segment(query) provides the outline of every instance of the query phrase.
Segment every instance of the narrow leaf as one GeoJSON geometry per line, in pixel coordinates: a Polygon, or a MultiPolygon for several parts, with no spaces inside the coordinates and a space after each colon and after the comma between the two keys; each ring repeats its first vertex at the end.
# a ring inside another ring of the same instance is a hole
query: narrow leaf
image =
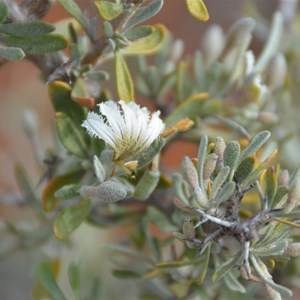
{"type": "Polygon", "coordinates": [[[13,36],[20,37],[31,37],[39,35],[44,35],[51,32],[55,30],[55,27],[51,24],[39,21],[34,21],[30,22],[27,22],[11,23],[0,25],[0,32],[2,32],[13,36]]]}
{"type": "Polygon", "coordinates": [[[246,293],[246,289],[244,287],[234,276],[231,272],[229,272],[224,276],[224,280],[226,284],[230,290],[235,291],[242,293],[246,293]]]}
{"type": "Polygon", "coordinates": [[[257,261],[253,255],[251,255],[250,258],[253,266],[255,270],[261,278],[264,281],[275,290],[279,292],[282,296],[287,297],[291,297],[292,295],[292,291],[287,288],[284,287],[273,282],[271,278],[271,281],[264,272],[257,261]]]}
{"type": "MultiPolygon", "coordinates": [[[[152,33],[144,37],[137,39],[131,43],[125,48],[121,50],[122,54],[127,55],[148,55],[153,54],[159,51],[163,46],[166,41],[168,31],[167,31],[166,27],[160,24],[158,25],[152,26],[153,30],[152,33]]],[[[137,31],[135,31],[135,34],[137,34],[137,31]]],[[[141,32],[138,33],[141,34],[141,32]]]]}
{"type": "Polygon", "coordinates": [[[240,158],[240,161],[244,160],[246,157],[251,155],[255,153],[262,145],[266,143],[266,141],[270,138],[270,134],[271,135],[269,131],[262,131],[254,137],[249,145],[243,152],[240,158]]]}
{"type": "Polygon", "coordinates": [[[17,61],[22,60],[25,56],[25,54],[22,49],[13,47],[8,47],[0,46],[0,56],[4,57],[5,59],[13,61],[17,61]]]}
{"type": "Polygon", "coordinates": [[[209,15],[206,7],[203,1],[201,0],[186,0],[187,7],[191,15],[195,18],[200,21],[206,21],[209,19],[209,15]]]}
{"type": "Polygon", "coordinates": [[[121,53],[117,51],[116,53],[115,51],[115,63],[116,81],[119,98],[123,100],[127,103],[131,101],[134,101],[134,88],[132,79],[126,63],[121,53]]]}
{"type": "Polygon", "coordinates": [[[212,281],[215,282],[219,280],[229,272],[234,266],[239,264],[240,253],[238,253],[238,254],[226,260],[220,265],[217,268],[214,272],[212,276],[212,281]]]}
{"type": "Polygon", "coordinates": [[[44,54],[58,51],[63,49],[67,47],[67,42],[63,36],[51,34],[35,36],[27,38],[16,37],[12,36],[2,33],[0,33],[0,40],[6,44],[11,47],[15,47],[20,48],[27,54],[44,54]]]}
{"type": "Polygon", "coordinates": [[[154,26],[150,26],[146,25],[147,26],[142,26],[136,27],[126,32],[125,35],[126,38],[131,41],[134,41],[138,39],[147,37],[148,36],[154,32],[155,28],[154,26]]]}
{"type": "Polygon", "coordinates": [[[153,207],[149,207],[147,211],[147,215],[150,221],[155,224],[161,229],[159,230],[168,231],[176,231],[176,226],[171,223],[168,219],[162,212],[157,209],[153,207]]]}
{"type": "Polygon", "coordinates": [[[198,164],[197,166],[199,183],[200,187],[202,190],[202,191],[206,190],[204,188],[203,173],[203,169],[207,151],[208,141],[208,137],[205,135],[204,134],[201,138],[198,151],[198,164]]]}
{"type": "Polygon", "coordinates": [[[240,147],[239,143],[235,141],[232,141],[228,143],[224,151],[224,166],[229,166],[232,171],[234,171],[237,165],[238,160],[240,155],[240,147]]]}
{"type": "Polygon", "coordinates": [[[80,273],[79,265],[76,263],[71,263],[68,268],[68,276],[70,284],[76,300],[77,300],[81,299],[80,290],[80,273]]]}
{"type": "Polygon", "coordinates": [[[223,183],[224,183],[228,176],[230,171],[230,168],[227,166],[221,169],[217,176],[214,180],[212,185],[212,189],[210,197],[212,199],[214,199],[216,196],[223,183]]]}
{"type": "Polygon", "coordinates": [[[82,11],[78,6],[73,0],[58,0],[58,1],[64,9],[74,17],[81,25],[87,34],[91,34],[90,33],[91,30],[86,18],[82,12],[82,11]]]}
{"type": "Polygon", "coordinates": [[[231,181],[224,185],[224,186],[218,193],[215,199],[215,205],[217,206],[226,201],[232,196],[235,191],[236,185],[233,181],[231,181]]]}
{"type": "Polygon", "coordinates": [[[114,277],[121,279],[133,279],[138,280],[136,279],[141,279],[141,274],[138,273],[130,270],[113,270],[112,273],[114,277]]]}
{"type": "Polygon", "coordinates": [[[137,11],[133,17],[127,24],[125,30],[128,30],[138,24],[150,18],[159,12],[162,7],[163,3],[163,0],[152,0],[148,5],[137,10],[137,11]]]}
{"type": "Polygon", "coordinates": [[[76,124],[74,122],[70,117],[63,113],[58,112],[60,113],[56,113],[56,122],[57,132],[61,142],[69,152],[77,156],[82,157],[86,157],[88,152],[88,148],[87,144],[85,140],[86,134],[84,130],[76,124]]]}
{"type": "Polygon", "coordinates": [[[53,275],[50,270],[46,264],[41,264],[43,265],[40,265],[37,271],[37,278],[38,280],[51,297],[52,299],[59,300],[66,300],[66,298],[60,289],[53,275]]]}
{"type": "Polygon", "coordinates": [[[156,171],[146,170],[143,175],[139,181],[137,185],[133,196],[140,200],[144,200],[148,199],[156,187],[158,183],[160,178],[160,174],[159,171],[156,171]]]}
{"type": "Polygon", "coordinates": [[[65,208],[56,216],[54,223],[54,233],[57,239],[62,240],[67,238],[73,231],[79,227],[81,223],[85,220],[91,209],[92,204],[90,200],[81,200],[78,204],[65,208]]]}

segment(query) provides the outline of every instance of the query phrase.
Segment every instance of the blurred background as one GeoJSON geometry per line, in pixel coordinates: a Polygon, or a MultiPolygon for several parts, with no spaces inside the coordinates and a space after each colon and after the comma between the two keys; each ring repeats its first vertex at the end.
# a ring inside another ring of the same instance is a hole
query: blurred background
{"type": "MultiPolygon", "coordinates": [[[[41,143],[43,148],[51,147],[51,127],[53,126],[54,114],[47,95],[47,88],[39,78],[39,70],[29,62],[25,60],[17,63],[6,63],[0,70],[0,99],[1,103],[0,116],[0,200],[9,202],[9,197],[13,197],[18,190],[14,174],[15,165],[19,162],[25,167],[35,183],[39,181],[40,171],[35,164],[31,146],[22,129],[22,116],[25,109],[33,110],[39,118],[40,126],[41,143]]],[[[278,5],[278,0],[205,0],[211,18],[207,23],[202,23],[194,19],[188,14],[184,0],[165,0],[165,4],[160,12],[147,23],[162,23],[171,31],[175,39],[182,39],[186,45],[185,54],[191,54],[197,49],[201,48],[201,37],[207,28],[213,24],[221,24],[225,32],[237,20],[244,15],[243,8],[249,2],[254,2],[265,17],[270,20],[278,5]]],[[[23,252],[12,255],[7,259],[0,261],[0,300],[30,299],[34,275],[34,266],[41,254],[33,252],[23,252]]],[[[82,226],[75,234],[74,240],[77,246],[76,253],[63,254],[66,260],[71,261],[73,257],[80,257],[80,253],[89,253],[88,257],[94,257],[105,251],[100,247],[112,232],[88,228],[82,226]],[[88,247],[88,240],[98,241],[97,247],[88,247]],[[89,234],[82,239],[82,233],[88,230],[89,234]],[[77,236],[81,236],[80,242],[77,236]]],[[[0,219],[25,220],[30,216],[8,204],[0,210],[0,219]]],[[[187,150],[177,147],[164,163],[171,167],[178,166],[184,153],[193,156],[196,152],[196,147],[191,147],[187,150]]],[[[55,4],[44,20],[53,23],[68,16],[59,5],[55,4]]],[[[128,289],[128,283],[118,282],[116,286],[113,280],[107,279],[111,285],[110,299],[117,299],[117,290],[128,289]]],[[[95,272],[99,272],[98,267],[106,270],[107,263],[100,260],[97,265],[93,259],[86,258],[88,264],[95,272]]],[[[251,48],[258,52],[261,48],[261,41],[254,39],[251,48]]],[[[75,1],[82,7],[89,10],[91,1],[75,1]]],[[[124,299],[130,299],[130,292],[124,299]]],[[[104,276],[110,278],[109,271],[104,276]]],[[[110,80],[113,87],[113,76],[110,80]]]]}

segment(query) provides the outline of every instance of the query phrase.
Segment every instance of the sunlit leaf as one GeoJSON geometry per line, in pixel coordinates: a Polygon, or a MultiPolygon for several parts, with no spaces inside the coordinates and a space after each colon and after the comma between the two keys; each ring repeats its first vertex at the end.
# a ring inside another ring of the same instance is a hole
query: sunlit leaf
{"type": "Polygon", "coordinates": [[[153,32],[150,34],[144,37],[137,39],[131,43],[130,44],[129,46],[121,50],[122,54],[127,55],[149,55],[158,52],[163,46],[166,40],[167,36],[167,31],[166,27],[160,24],[158,25],[153,26],[153,32]]]}
{"type": "Polygon", "coordinates": [[[134,88],[132,79],[129,70],[125,61],[121,53],[117,51],[115,53],[115,63],[116,81],[119,98],[125,101],[126,102],[134,101],[134,88]]]}
{"type": "Polygon", "coordinates": [[[206,21],[209,19],[209,15],[206,7],[203,1],[201,0],[186,0],[186,3],[189,11],[191,15],[195,18],[200,21],[206,21]]]}
{"type": "Polygon", "coordinates": [[[114,19],[118,16],[120,15],[123,10],[122,6],[121,4],[107,1],[96,1],[94,2],[100,15],[104,20],[108,20],[109,21],[114,19]]]}

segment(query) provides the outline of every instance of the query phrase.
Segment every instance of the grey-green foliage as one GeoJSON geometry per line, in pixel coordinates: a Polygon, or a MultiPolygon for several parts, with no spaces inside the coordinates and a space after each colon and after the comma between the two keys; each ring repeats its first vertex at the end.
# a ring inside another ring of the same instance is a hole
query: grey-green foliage
{"type": "MultiPolygon", "coordinates": [[[[244,18],[233,25],[226,36],[218,26],[209,30],[203,40],[203,52],[197,51],[194,56],[184,56],[184,42],[165,35],[164,29],[146,25],[137,26],[159,12],[163,4],[162,0],[143,2],[137,9],[131,1],[95,1],[96,17],[103,19],[103,29],[72,0],[59,0],[60,5],[79,23],[63,24],[64,36],[52,32],[55,26],[39,21],[11,22],[9,18],[9,7],[0,2],[0,41],[0,56],[10,60],[20,60],[27,54],[34,59],[45,53],[45,63],[62,54],[58,51],[70,45],[70,57],[66,51],[67,60],[53,68],[54,72],[48,78],[50,96],[56,115],[56,132],[60,140],[44,159],[45,169],[40,183],[45,186],[41,195],[42,205],[25,171],[20,166],[15,171],[26,205],[33,207],[41,226],[36,230],[28,230],[7,221],[4,228],[19,241],[8,251],[35,247],[52,239],[53,231],[57,239],[68,241],[76,229],[85,221],[99,227],[134,225],[122,239],[123,245],[110,246],[110,259],[118,265],[112,274],[118,278],[139,280],[137,285],[142,294],[155,299],[192,298],[200,295],[207,298],[223,297],[228,298],[244,293],[244,297],[255,297],[250,281],[254,280],[273,297],[291,296],[290,290],[274,282],[271,275],[271,266],[284,262],[293,267],[290,257],[298,256],[298,238],[294,228],[299,228],[299,168],[290,176],[287,170],[280,172],[280,166],[272,163],[276,153],[275,147],[286,147],[285,142],[299,131],[295,116],[297,110],[289,111],[291,105],[297,107],[292,100],[298,89],[289,78],[298,82],[297,69],[298,45],[291,44],[291,40],[299,41],[300,34],[287,25],[286,36],[282,35],[283,21],[280,12],[275,15],[265,47],[256,62],[249,46],[254,32],[255,21],[258,25],[262,19],[244,18]],[[122,100],[133,101],[134,91],[152,101],[155,110],[160,110],[167,130],[146,149],[135,156],[117,160],[113,150],[102,140],[89,137],[81,126],[89,111],[94,110],[96,105],[109,100],[111,96],[103,81],[115,78],[103,66],[114,55],[116,59],[116,69],[119,95],[131,97],[122,100]],[[166,169],[160,162],[160,156],[169,155],[168,148],[177,139],[199,144],[197,157],[182,156],[182,173],[166,169]],[[126,48],[152,37],[153,53],[161,49],[151,61],[141,54],[134,58],[135,77],[131,77],[125,58],[126,48]],[[178,122],[187,117],[192,127],[179,131],[178,122]],[[290,40],[283,48],[279,45],[280,38],[290,40]],[[182,248],[174,248],[175,239],[182,241],[182,248]],[[183,273],[179,268],[189,266],[183,273]],[[153,234],[153,228],[161,234],[153,234]]],[[[56,281],[54,266],[42,264],[37,273],[37,280],[46,294],[58,299],[66,298],[56,281]]],[[[97,299],[99,286],[96,278],[89,297],[82,293],[79,265],[71,264],[69,268],[69,279],[75,298],[97,299]]],[[[298,279],[293,269],[276,268],[288,278],[298,279]]],[[[278,157],[284,157],[284,150],[278,157]]]]}

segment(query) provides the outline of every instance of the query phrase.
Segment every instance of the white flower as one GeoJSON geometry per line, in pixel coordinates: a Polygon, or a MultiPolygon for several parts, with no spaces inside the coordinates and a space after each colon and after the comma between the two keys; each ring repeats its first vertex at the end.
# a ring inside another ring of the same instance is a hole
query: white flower
{"type": "Polygon", "coordinates": [[[126,103],[122,100],[118,102],[118,104],[113,101],[109,101],[99,104],[99,110],[101,115],[93,112],[89,112],[87,118],[82,125],[87,130],[90,135],[104,140],[115,152],[115,159],[120,160],[137,154],[148,148],[164,129],[164,124],[159,117],[160,112],[158,111],[152,114],[151,115],[147,108],[142,108],[134,102],[126,103]]]}

